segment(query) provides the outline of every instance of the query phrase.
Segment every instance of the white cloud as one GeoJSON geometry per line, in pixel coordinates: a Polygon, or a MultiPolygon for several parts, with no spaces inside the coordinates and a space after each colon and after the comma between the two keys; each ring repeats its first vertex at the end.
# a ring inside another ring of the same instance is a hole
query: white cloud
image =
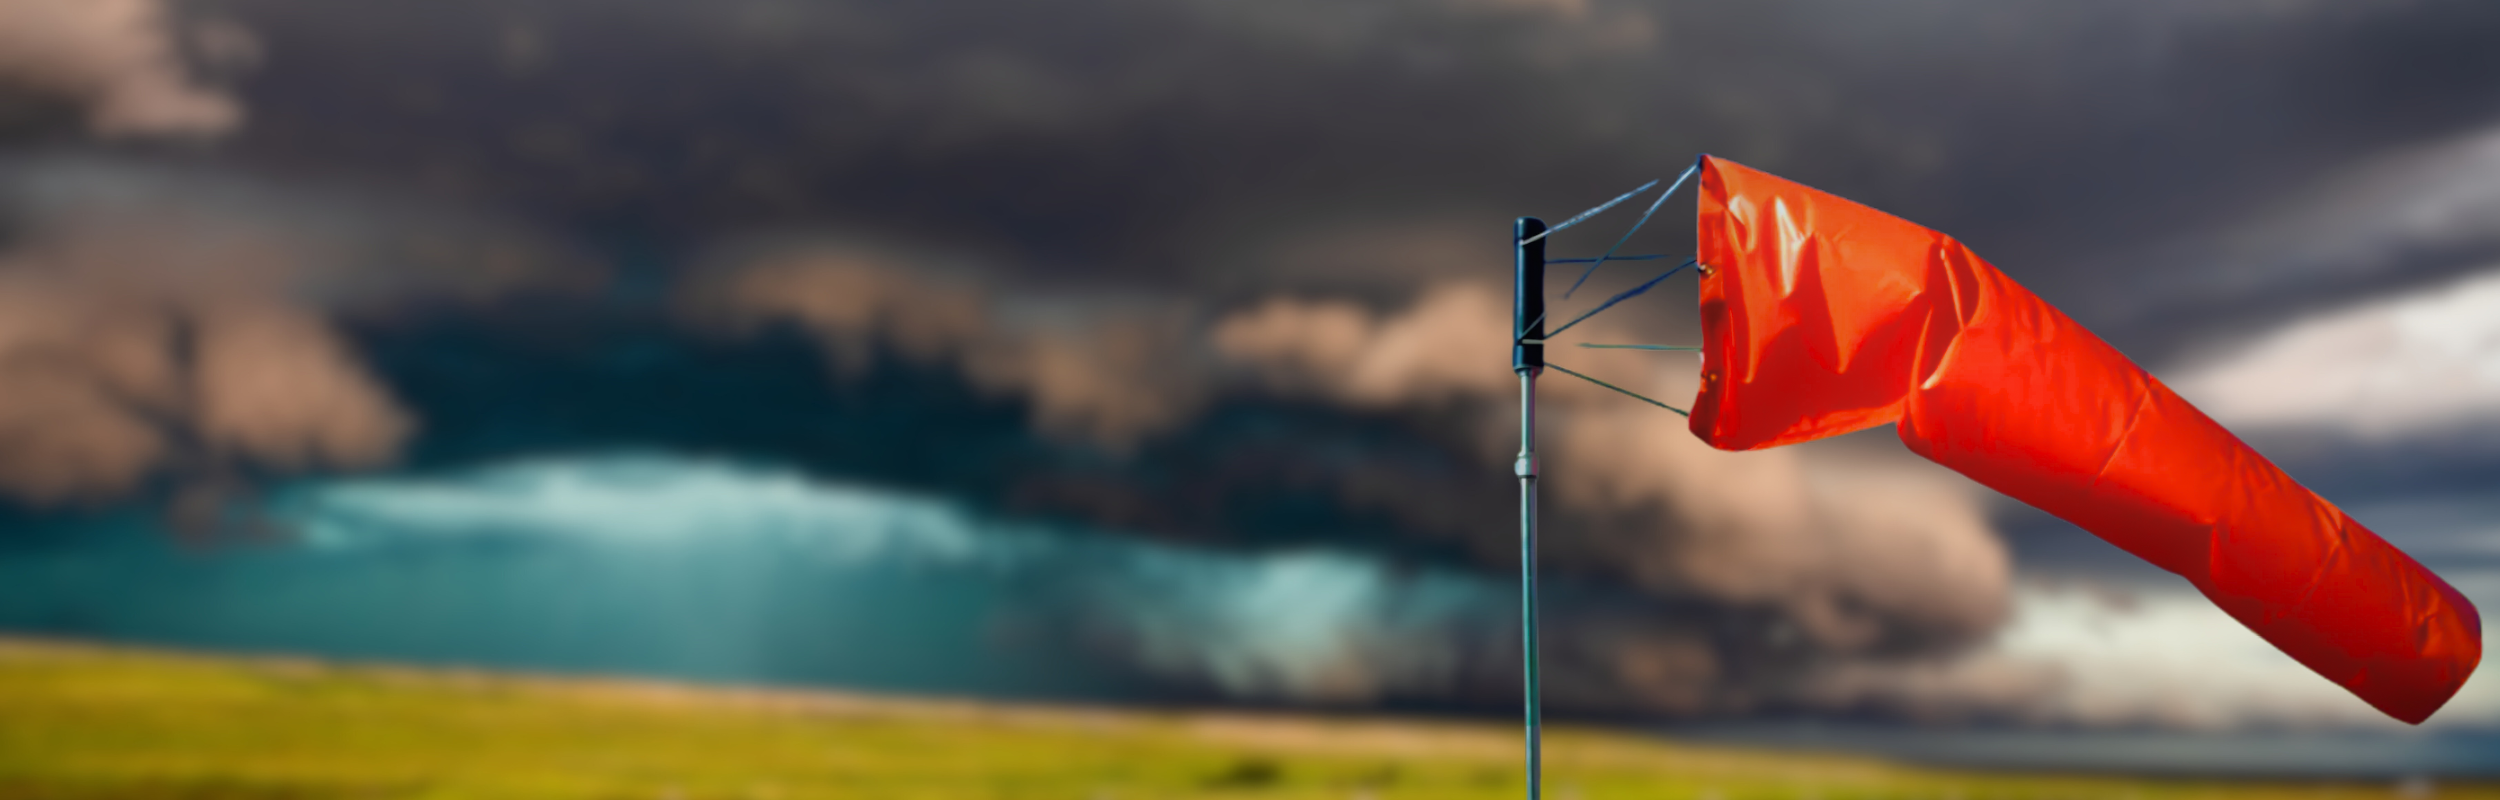
{"type": "Polygon", "coordinates": [[[2358,303],[2290,323],[2265,334],[2231,355],[2186,372],[2172,384],[2181,394],[2226,424],[2315,429],[2375,440],[2406,438],[2500,424],[2500,271],[2494,269],[2439,288],[2358,303]]]}
{"type": "MultiPolygon", "coordinates": [[[[2028,583],[2017,589],[2012,623],[1984,648],[1944,661],[1836,664],[1814,687],[1845,704],[1896,710],[1926,720],[1993,719],[2033,725],[2090,729],[2146,728],[2214,732],[2271,729],[2404,730],[2408,728],[2290,659],[2187,587],[2127,590],[2098,585],[2028,583]]],[[[2470,681],[2424,728],[2482,730],[2500,726],[2500,685],[2481,677],[2470,681]]],[[[2500,598],[2500,572],[2450,572],[2460,590],[2487,606],[2500,598]]]]}

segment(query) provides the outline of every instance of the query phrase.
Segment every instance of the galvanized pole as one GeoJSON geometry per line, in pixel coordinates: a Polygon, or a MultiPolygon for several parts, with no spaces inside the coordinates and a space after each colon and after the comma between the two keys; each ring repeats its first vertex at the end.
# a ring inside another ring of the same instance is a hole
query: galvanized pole
{"type": "Polygon", "coordinates": [[[1514,224],[1515,277],[1515,306],[1513,364],[1521,386],[1521,447],[1513,470],[1520,483],[1521,538],[1520,545],[1525,733],[1526,797],[1535,800],[1541,796],[1541,731],[1536,564],[1537,512],[1535,437],[1536,401],[1535,382],[1545,365],[1543,352],[1544,320],[1545,241],[1539,236],[1548,230],[1540,219],[1522,216],[1514,224]]]}

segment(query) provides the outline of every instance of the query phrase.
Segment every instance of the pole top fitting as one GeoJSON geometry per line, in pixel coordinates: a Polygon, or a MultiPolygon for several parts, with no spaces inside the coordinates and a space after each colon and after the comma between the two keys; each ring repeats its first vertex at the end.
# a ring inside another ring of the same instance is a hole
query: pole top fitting
{"type": "Polygon", "coordinates": [[[1522,217],[1515,220],[1513,236],[1514,262],[1514,332],[1513,365],[1515,373],[1532,374],[1544,367],[1545,268],[1546,240],[1539,237],[1547,231],[1546,224],[1536,217],[1522,217]]]}

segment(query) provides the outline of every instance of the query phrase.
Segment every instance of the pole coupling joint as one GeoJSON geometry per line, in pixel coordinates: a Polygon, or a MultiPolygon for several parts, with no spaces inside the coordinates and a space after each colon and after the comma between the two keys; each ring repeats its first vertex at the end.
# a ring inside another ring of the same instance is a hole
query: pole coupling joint
{"type": "Polygon", "coordinates": [[[1518,455],[1514,465],[1514,472],[1517,477],[1525,480],[1537,477],[1537,467],[1534,453],[1530,451],[1523,451],[1518,455]]]}

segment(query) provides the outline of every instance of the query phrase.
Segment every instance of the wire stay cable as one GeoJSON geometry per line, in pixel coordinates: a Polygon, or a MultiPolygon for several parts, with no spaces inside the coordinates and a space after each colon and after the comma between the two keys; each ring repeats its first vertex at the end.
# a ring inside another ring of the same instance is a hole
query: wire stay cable
{"type": "Polygon", "coordinates": [[[1659,181],[1654,179],[1637,188],[1603,204],[1585,211],[1565,221],[1531,237],[1519,241],[1517,245],[1525,245],[1539,241],[1554,233],[1573,226],[1607,210],[1655,186],[1659,181]]]}
{"type": "Polygon", "coordinates": [[[1696,259],[1688,259],[1681,264],[1639,285],[1618,294],[1596,307],[1580,315],[1564,325],[1546,333],[1545,339],[1550,340],[1583,321],[1623,301],[1644,293],[1672,275],[1696,264],[1696,259]]]}
{"type": "Polygon", "coordinates": [[[1581,343],[1577,347],[1593,349],[1620,349],[1650,351],[1690,351],[1697,352],[1701,350],[1700,346],[1661,345],[1649,344],[1615,344],[1581,343]]]}
{"type": "MultiPolygon", "coordinates": [[[[1641,254],[1639,255],[1613,256],[1603,260],[1616,261],[1654,260],[1672,257],[1671,254],[1641,254]]],[[[1547,259],[1546,264],[1569,263],[1591,263],[1601,260],[1597,258],[1563,258],[1561,259],[1547,259]]]]}
{"type": "Polygon", "coordinates": [[[1690,418],[1690,412],[1647,397],[1596,378],[1574,371],[1548,360],[1545,366],[1603,387],[1665,409],[1690,418]]]}
{"type": "Polygon", "coordinates": [[[1659,196],[1634,225],[1611,247],[1594,261],[1566,291],[1564,297],[1568,300],[1592,274],[1636,233],[1679,188],[1697,172],[1702,162],[1697,158],[1693,165],[1687,168],[1667,190],[1659,196]]]}

